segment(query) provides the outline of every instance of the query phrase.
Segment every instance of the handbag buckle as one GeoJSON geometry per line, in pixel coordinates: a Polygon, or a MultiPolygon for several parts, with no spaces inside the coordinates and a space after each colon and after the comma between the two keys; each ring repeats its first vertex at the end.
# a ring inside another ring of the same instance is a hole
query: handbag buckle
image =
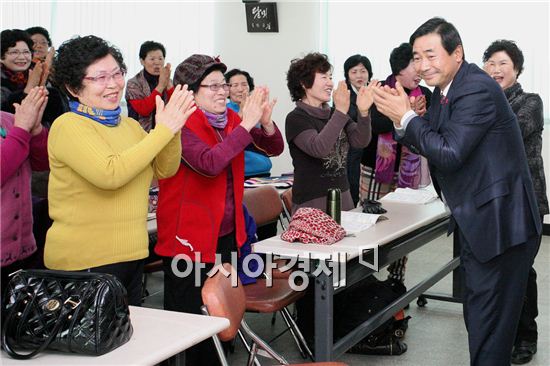
{"type": "Polygon", "coordinates": [[[68,304],[72,307],[72,311],[73,310],[81,304],[81,301],[78,299],[75,300],[71,297],[70,297],[65,300],[64,305],[68,304]]]}

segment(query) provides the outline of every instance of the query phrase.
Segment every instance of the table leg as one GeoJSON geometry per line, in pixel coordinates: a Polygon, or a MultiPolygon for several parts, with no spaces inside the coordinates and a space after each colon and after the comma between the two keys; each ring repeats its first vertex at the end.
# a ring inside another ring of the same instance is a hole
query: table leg
{"type": "Polygon", "coordinates": [[[333,278],[332,274],[328,275],[322,271],[315,279],[315,312],[314,323],[315,345],[315,361],[331,361],[333,358],[333,299],[334,292],[333,283],[333,278]]]}

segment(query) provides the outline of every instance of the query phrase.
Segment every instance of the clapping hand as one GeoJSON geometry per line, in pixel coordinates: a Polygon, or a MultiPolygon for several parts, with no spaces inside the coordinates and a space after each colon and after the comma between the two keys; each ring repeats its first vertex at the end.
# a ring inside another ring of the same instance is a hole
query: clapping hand
{"type": "Polygon", "coordinates": [[[48,101],[48,91],[43,87],[34,87],[29,92],[27,96],[22,100],[21,104],[13,103],[15,110],[14,126],[21,128],[30,133],[34,136],[39,134],[42,130],[42,125],[41,123],[43,114],[48,101]]]}
{"type": "Polygon", "coordinates": [[[340,81],[337,88],[334,91],[332,96],[335,109],[336,109],[344,114],[348,113],[350,105],[350,92],[345,82],[346,81],[340,81]]]}
{"type": "Polygon", "coordinates": [[[246,100],[246,101],[242,107],[242,121],[240,125],[249,131],[259,122],[262,117],[264,113],[265,108],[267,108],[268,103],[266,100],[266,88],[258,87],[251,94],[246,100]]]}
{"type": "Polygon", "coordinates": [[[44,70],[44,66],[43,62],[39,61],[38,61],[33,68],[29,70],[28,75],[27,82],[26,86],[24,90],[24,93],[29,94],[32,89],[37,86],[41,86],[42,78],[44,70]]]}
{"type": "Polygon", "coordinates": [[[170,129],[174,134],[181,130],[188,118],[197,108],[194,104],[194,99],[193,92],[188,90],[188,86],[177,85],[175,88],[169,101],[165,104],[161,97],[157,95],[156,100],[156,112],[155,119],[157,123],[164,125],[170,129]]]}
{"type": "Polygon", "coordinates": [[[172,64],[168,63],[163,67],[161,67],[160,72],[158,85],[157,85],[156,89],[161,93],[166,89],[171,87],[171,81],[170,77],[171,73],[171,65],[172,64]]]}
{"type": "Polygon", "coordinates": [[[360,114],[364,117],[368,116],[369,110],[372,105],[374,101],[374,91],[373,93],[374,88],[378,88],[380,86],[380,82],[374,78],[367,86],[362,86],[359,90],[356,101],[357,107],[360,114]]]}
{"type": "Polygon", "coordinates": [[[426,99],[425,95],[421,95],[417,97],[410,97],[411,107],[417,115],[422,116],[426,113],[427,109],[426,104],[426,99]]]}
{"type": "Polygon", "coordinates": [[[390,118],[396,127],[401,127],[401,119],[411,108],[410,101],[406,93],[400,83],[396,81],[396,88],[394,89],[386,85],[382,87],[377,87],[373,89],[374,95],[374,102],[378,110],[383,114],[390,118]]]}
{"type": "Polygon", "coordinates": [[[271,100],[269,98],[269,89],[266,87],[259,87],[264,89],[265,91],[264,103],[264,107],[262,116],[260,120],[262,127],[268,135],[271,135],[275,130],[272,119],[272,115],[273,109],[276,103],[277,103],[277,99],[275,98],[271,100]]]}

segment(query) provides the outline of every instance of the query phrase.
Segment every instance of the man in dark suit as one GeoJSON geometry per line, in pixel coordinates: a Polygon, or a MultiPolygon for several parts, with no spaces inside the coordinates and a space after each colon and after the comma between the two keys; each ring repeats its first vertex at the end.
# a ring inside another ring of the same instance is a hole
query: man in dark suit
{"type": "Polygon", "coordinates": [[[460,35],[453,25],[440,18],[432,18],[418,28],[410,38],[416,70],[430,86],[435,86],[430,108],[424,117],[417,116],[411,109],[409,99],[399,83],[394,90],[386,87],[375,90],[375,102],[378,109],[393,121],[397,140],[426,157],[429,161],[432,177],[440,187],[442,197],[452,212],[451,226],[460,241],[465,288],[463,294],[464,314],[469,340],[471,365],[509,365],[515,335],[526,287],[528,273],[533,260],[541,227],[536,200],[517,121],[499,85],[475,65],[466,63],[460,35]]]}

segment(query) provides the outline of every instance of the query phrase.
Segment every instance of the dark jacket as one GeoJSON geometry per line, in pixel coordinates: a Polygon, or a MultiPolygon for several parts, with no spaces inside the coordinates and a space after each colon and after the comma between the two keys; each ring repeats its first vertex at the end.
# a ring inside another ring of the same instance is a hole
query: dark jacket
{"type": "Polygon", "coordinates": [[[546,185],[543,160],[541,153],[542,149],[542,137],[544,121],[542,100],[538,94],[524,92],[520,84],[516,83],[504,91],[510,105],[517,118],[523,139],[528,164],[532,179],[539,208],[540,215],[543,216],[550,213],[546,191],[546,185]]]}
{"type": "Polygon", "coordinates": [[[481,262],[486,262],[514,246],[524,244],[528,239],[541,233],[541,224],[536,199],[519,128],[516,118],[500,86],[476,65],[463,62],[452,82],[447,96],[442,98],[440,89],[435,87],[430,109],[424,117],[414,117],[407,126],[403,137],[399,141],[414,150],[418,151],[429,160],[432,178],[437,180],[454,219],[470,246],[475,257],[481,262]]]}

